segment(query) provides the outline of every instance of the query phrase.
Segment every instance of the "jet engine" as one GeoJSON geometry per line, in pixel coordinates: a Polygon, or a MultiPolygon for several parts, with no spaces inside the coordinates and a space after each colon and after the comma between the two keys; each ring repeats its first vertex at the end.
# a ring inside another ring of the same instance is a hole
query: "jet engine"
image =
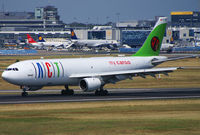
{"type": "Polygon", "coordinates": [[[80,87],[83,91],[87,92],[88,91],[92,91],[96,90],[100,88],[102,84],[102,81],[98,78],[85,78],[81,80],[80,83],[80,87]]]}

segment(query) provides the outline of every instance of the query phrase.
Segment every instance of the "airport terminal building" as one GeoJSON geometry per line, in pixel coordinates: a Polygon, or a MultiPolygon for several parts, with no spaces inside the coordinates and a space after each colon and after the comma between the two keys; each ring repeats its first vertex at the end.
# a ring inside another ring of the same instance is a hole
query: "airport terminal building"
{"type": "Polygon", "coordinates": [[[47,6],[45,7],[41,7],[35,8],[35,12],[0,12],[0,43],[1,45],[5,43],[15,43],[19,41],[24,41],[25,38],[26,40],[26,34],[29,33],[36,39],[36,34],[40,34],[47,38],[57,37],[60,38],[68,38],[69,36],[69,31],[66,31],[65,27],[67,25],[60,20],[60,16],[58,14],[58,9],[53,6],[47,6]]]}
{"type": "Polygon", "coordinates": [[[200,11],[186,11],[182,12],[171,12],[171,17],[172,27],[200,27],[200,11]]]}
{"type": "MultiPolygon", "coordinates": [[[[58,13],[58,9],[53,6],[48,6],[44,7],[39,7],[35,8],[34,12],[0,12],[0,46],[3,46],[5,44],[10,44],[22,42],[25,42],[26,38],[26,34],[28,33],[35,39],[37,39],[37,34],[41,35],[48,40],[55,39],[60,39],[65,40],[70,37],[70,33],[69,28],[66,24],[61,21],[58,13]]],[[[158,18],[159,17],[155,17],[155,19],[149,20],[130,21],[124,22],[118,22],[113,26],[97,26],[92,29],[86,28],[75,28],[75,31],[79,39],[98,39],[115,40],[120,41],[121,44],[126,44],[134,48],[141,46],[150,32],[158,18]]],[[[200,11],[185,11],[183,12],[171,12],[171,22],[169,22],[168,27],[166,31],[163,43],[178,43],[181,41],[189,42],[193,41],[198,40],[200,41],[200,11]]]]}
{"type": "MultiPolygon", "coordinates": [[[[155,19],[151,20],[127,21],[129,22],[117,22],[115,27],[110,28],[110,31],[109,29],[103,30],[102,29],[97,31],[98,30],[76,30],[80,39],[110,39],[117,40],[121,42],[121,44],[126,44],[134,48],[139,47],[143,44],[148,35],[154,26],[156,21],[157,21],[158,17],[155,17],[155,19]]],[[[171,15],[171,21],[169,21],[167,31],[166,29],[165,35],[163,41],[163,43],[170,43],[183,46],[190,45],[194,44],[195,41],[200,41],[200,23],[199,14],[200,12],[196,11],[191,11],[193,12],[172,12],[171,15]],[[179,22],[182,21],[182,23],[179,22]]]]}
{"type": "Polygon", "coordinates": [[[27,31],[52,30],[60,29],[61,30],[65,28],[65,24],[61,21],[60,22],[60,18],[58,14],[57,8],[56,8],[52,6],[49,6],[45,7],[35,8],[35,12],[0,12],[0,30],[3,31],[9,30],[18,31],[27,31]]]}

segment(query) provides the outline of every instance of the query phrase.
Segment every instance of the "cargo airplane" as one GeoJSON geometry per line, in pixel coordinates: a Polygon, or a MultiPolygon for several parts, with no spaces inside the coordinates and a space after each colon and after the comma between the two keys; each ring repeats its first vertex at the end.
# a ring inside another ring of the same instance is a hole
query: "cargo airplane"
{"type": "Polygon", "coordinates": [[[66,88],[60,92],[64,95],[73,95],[74,91],[67,86],[79,86],[85,92],[91,92],[95,91],[95,95],[107,95],[108,91],[103,88],[106,84],[111,83],[115,83],[127,79],[131,79],[138,76],[145,78],[148,74],[149,75],[156,78],[156,74],[162,74],[167,75],[171,72],[178,69],[177,67],[153,68],[156,66],[166,61],[180,59],[178,58],[168,58],[164,56],[159,56],[161,45],[165,31],[167,22],[167,17],[160,17],[153,29],[147,38],[143,45],[136,53],[131,56],[127,57],[103,57],[81,58],[55,59],[45,59],[27,60],[15,63],[9,66],[5,70],[2,74],[2,78],[8,82],[12,84],[19,85],[23,89],[22,96],[26,96],[28,95],[27,91],[33,91],[41,89],[44,86],[55,86],[62,85],[66,88]]]}

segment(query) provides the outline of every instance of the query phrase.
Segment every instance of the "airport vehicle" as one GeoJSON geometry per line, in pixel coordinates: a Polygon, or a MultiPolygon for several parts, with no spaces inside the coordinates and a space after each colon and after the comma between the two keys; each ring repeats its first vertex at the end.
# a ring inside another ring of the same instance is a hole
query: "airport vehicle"
{"type": "Polygon", "coordinates": [[[46,42],[41,35],[38,35],[38,42],[33,39],[30,35],[31,34],[27,34],[28,43],[32,45],[32,46],[44,48],[45,47],[55,47],[55,48],[59,47],[63,47],[64,48],[71,44],[71,41],[67,41],[66,39],[66,42],[46,42]]]}
{"type": "Polygon", "coordinates": [[[107,48],[117,47],[121,44],[115,40],[84,40],[78,39],[73,29],[70,29],[71,33],[71,39],[73,44],[77,46],[85,46],[90,48],[103,47],[109,47],[107,48]]]}
{"type": "MultiPolygon", "coordinates": [[[[95,91],[95,95],[107,95],[108,91],[103,88],[105,84],[111,83],[115,83],[119,81],[138,76],[145,78],[148,74],[149,75],[156,78],[156,74],[161,74],[168,75],[168,73],[178,69],[177,67],[152,68],[166,61],[179,59],[177,58],[168,58],[164,56],[159,56],[162,41],[166,27],[167,17],[160,17],[154,28],[151,32],[146,40],[143,45],[136,53],[129,57],[103,57],[81,58],[59,59],[46,59],[28,60],[15,63],[9,66],[2,74],[2,78],[8,82],[13,84],[18,85],[23,89],[22,96],[26,96],[28,95],[27,91],[32,91],[40,89],[44,86],[52,86],[61,85],[65,86],[65,90],[62,90],[61,94],[73,95],[74,91],[68,88],[68,86],[79,85],[81,89],[85,92],[91,92],[95,91]]],[[[185,56],[180,58],[186,58],[185,56]]]]}

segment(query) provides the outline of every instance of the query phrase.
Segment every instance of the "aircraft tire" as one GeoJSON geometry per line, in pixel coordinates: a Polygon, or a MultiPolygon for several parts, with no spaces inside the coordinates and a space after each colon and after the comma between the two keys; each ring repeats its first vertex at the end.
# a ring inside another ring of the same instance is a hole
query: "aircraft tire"
{"type": "Polygon", "coordinates": [[[104,95],[108,95],[108,91],[106,90],[104,90],[104,95]]]}
{"type": "Polygon", "coordinates": [[[22,94],[22,97],[27,97],[28,95],[28,93],[26,92],[22,92],[21,96],[22,94]]]}
{"type": "Polygon", "coordinates": [[[74,90],[70,89],[68,90],[63,90],[61,91],[61,95],[74,95],[74,90]]]}
{"type": "Polygon", "coordinates": [[[69,90],[69,95],[74,95],[74,90],[72,89],[69,90]]]}
{"type": "Polygon", "coordinates": [[[99,90],[101,91],[97,90],[95,92],[96,97],[97,96],[104,96],[108,95],[108,91],[106,90],[99,90]]]}
{"type": "Polygon", "coordinates": [[[96,90],[95,93],[96,96],[99,96],[100,95],[100,91],[98,90],[96,90]]]}

